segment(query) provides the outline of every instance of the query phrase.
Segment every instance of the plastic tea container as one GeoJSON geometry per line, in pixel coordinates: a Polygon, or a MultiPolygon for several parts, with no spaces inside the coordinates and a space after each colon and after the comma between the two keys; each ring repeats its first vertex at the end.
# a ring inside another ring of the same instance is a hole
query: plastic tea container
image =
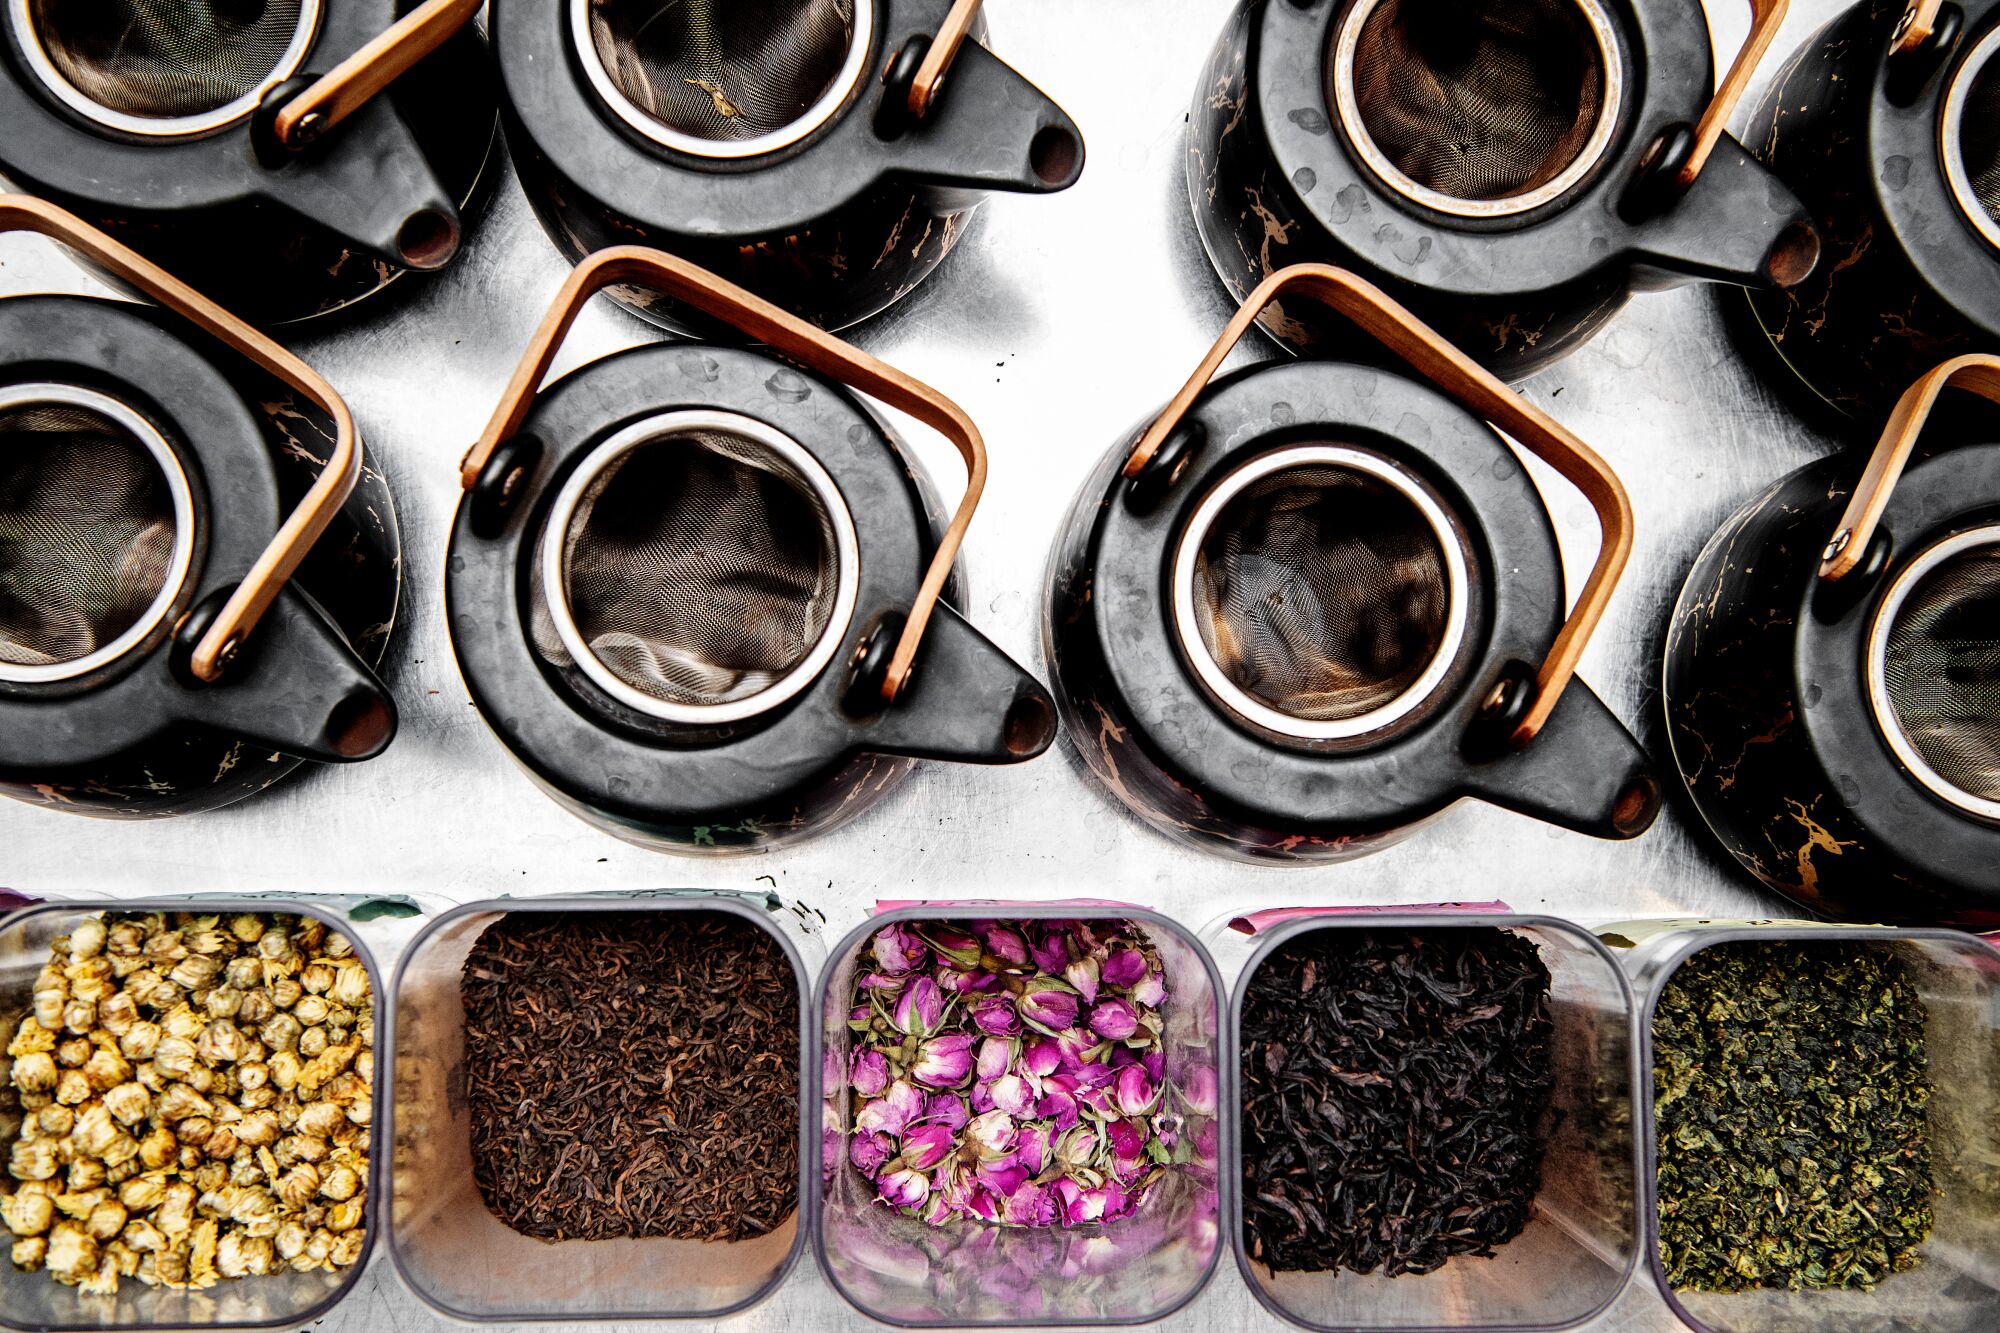
{"type": "Polygon", "coordinates": [[[1219,1020],[1223,989],[1207,952],[1188,931],[1154,912],[1116,904],[946,903],[883,911],[836,946],[819,984],[817,1013],[821,1048],[817,1071],[823,1118],[813,1175],[817,1257],[828,1280],[853,1306],[874,1319],[899,1327],[1129,1325],[1155,1321],[1186,1305],[1203,1288],[1215,1268],[1221,1205],[1215,1166],[1216,1107],[1209,1102],[1224,1072],[1219,1020]],[[1131,922],[1157,949],[1164,973],[1164,1081],[1191,1099],[1183,1132],[1194,1145],[1194,1160],[1169,1171],[1135,1213],[1110,1223],[1036,1228],[997,1225],[955,1217],[938,1226],[879,1204],[872,1184],[849,1163],[849,1139],[857,1101],[846,1079],[852,1044],[847,1022],[857,976],[871,968],[870,945],[875,933],[893,922],[1027,922],[1053,919],[1131,922]]]}
{"type": "MultiPolygon", "coordinates": [[[[390,1180],[390,1250],[400,1274],[421,1298],[443,1314],[467,1321],[500,1322],[718,1317],[751,1306],[777,1288],[798,1259],[804,1240],[798,1211],[765,1235],[731,1243],[664,1238],[548,1241],[517,1233],[489,1211],[474,1180],[465,1092],[465,1013],[461,996],[461,967],[483,931],[504,917],[525,913],[654,913],[662,933],[685,928],[692,914],[736,916],[779,939],[798,984],[801,1061],[808,1058],[808,967],[782,921],[791,917],[776,896],[670,891],[661,893],[488,901],[461,907],[437,919],[410,945],[397,972],[389,1048],[394,1052],[394,1085],[386,1140],[394,1146],[390,1180]]],[[[799,1199],[804,1200],[810,1102],[801,1070],[799,1199]]]]}
{"type": "MultiPolygon", "coordinates": [[[[0,1254],[0,1326],[40,1330],[242,1328],[299,1327],[320,1319],[342,1299],[367,1266],[377,1233],[380,1191],[371,1181],[362,1223],[364,1240],[361,1256],[352,1266],[338,1271],[283,1272],[223,1280],[201,1292],[149,1286],[134,1278],[122,1280],[116,1295],[87,1295],[42,1271],[20,1272],[0,1254]]],[[[51,942],[88,918],[105,913],[188,912],[200,914],[290,914],[318,919],[345,936],[368,974],[373,998],[378,1049],[387,1007],[386,985],[356,921],[348,920],[340,905],[364,900],[198,897],[163,899],[46,902],[18,910],[0,921],[0,1019],[8,1042],[32,1007],[31,997],[36,974],[49,959],[51,942]]],[[[378,1064],[373,1090],[372,1123],[380,1126],[386,1105],[385,1079],[378,1064]]],[[[380,1182],[380,1147],[371,1156],[370,1173],[380,1182]]]]}
{"type": "Polygon", "coordinates": [[[1608,1308],[1628,1283],[1637,1261],[1636,1147],[1631,1130],[1637,1070],[1631,987],[1609,950],[1582,927],[1552,917],[1430,911],[1400,914],[1332,912],[1285,922],[1270,929],[1237,982],[1231,1018],[1231,1046],[1240,1058],[1242,1005],[1249,983],[1277,948],[1320,931],[1426,934],[1471,928],[1508,930],[1532,940],[1550,974],[1551,1053],[1555,1066],[1541,1184],[1526,1228],[1488,1257],[1456,1256],[1428,1275],[1274,1271],[1249,1256],[1243,1235],[1240,1069],[1231,1069],[1225,1173],[1232,1183],[1229,1228],[1239,1268],[1252,1291],[1274,1314],[1314,1330],[1555,1330],[1583,1324],[1608,1308]]]}
{"type": "Polygon", "coordinates": [[[1792,923],[1650,922],[1605,928],[1607,939],[1631,946],[1624,958],[1644,999],[1640,1020],[1642,1039],[1643,1210],[1649,1270],[1669,1305],[1692,1328],[1720,1333],[1869,1333],[1917,1328],[1929,1333],[1987,1333],[2000,1328],[2000,953],[1971,935],[1940,929],[1891,929],[1792,923]],[[1872,1290],[1756,1290],[1728,1294],[1671,1289],[1660,1262],[1655,1177],[1657,1154],[1651,1073],[1653,1014],[1661,991],[1676,969],[1702,949],[1729,942],[1773,940],[1878,944],[1903,960],[1928,1011],[1925,1044],[1933,1093],[1929,1108],[1929,1134],[1935,1180],[1934,1229],[1915,1268],[1887,1276],[1872,1290]]]}

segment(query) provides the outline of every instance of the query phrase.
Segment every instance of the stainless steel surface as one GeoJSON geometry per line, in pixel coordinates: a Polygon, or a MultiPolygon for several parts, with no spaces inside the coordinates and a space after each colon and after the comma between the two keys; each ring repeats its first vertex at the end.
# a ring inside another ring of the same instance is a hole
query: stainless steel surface
{"type": "MultiPolygon", "coordinates": [[[[469,234],[463,255],[440,280],[359,306],[350,322],[288,332],[289,342],[344,393],[399,501],[407,555],[405,617],[384,668],[402,710],[402,734],[381,760],[301,774],[260,797],[221,812],[150,824],[104,824],[0,802],[0,883],[29,893],[138,895],[188,891],[399,890],[452,899],[681,885],[777,889],[825,912],[830,940],[854,926],[876,898],[1096,896],[1149,904],[1203,931],[1229,913],[1265,906],[1504,899],[1518,910],[1600,920],[1648,915],[1765,914],[1782,908],[1698,837],[1692,810],[1671,804],[1653,831],[1629,844],[1597,841],[1469,803],[1390,851],[1326,869],[1250,869],[1179,849],[1122,812],[1070,763],[1076,739],[1023,768],[928,767],[869,817],[797,850],[749,860],[685,860],[631,848],[564,813],[518,773],[473,710],[453,664],[438,591],[462,452],[481,428],[566,269],[509,180],[469,234]]],[[[1183,121],[1225,0],[1009,0],[991,8],[992,43],[1074,114],[1088,137],[1090,164],[1074,190],[1049,198],[994,197],[948,262],[905,302],[853,333],[861,346],[957,398],[987,433],[992,479],[964,551],[970,620],[1039,670],[1043,559],[1062,510],[1098,455],[1173,394],[1223,325],[1231,306],[1198,247],[1182,187],[1183,121]]],[[[1771,480],[1830,448],[1761,386],[1725,341],[1716,304],[1732,293],[1690,289],[1638,299],[1588,347],[1524,390],[1619,468],[1638,512],[1636,553],[1580,673],[1667,763],[1658,710],[1664,620],[1695,552],[1728,513],[1771,480]]],[[[728,1323],[739,1330],[864,1328],[806,1262],[773,1301],[728,1323]]],[[[377,1258],[375,1269],[323,1327],[333,1333],[441,1328],[377,1258]]],[[[104,289],[43,241],[0,239],[0,292],[104,289]]],[[[1203,1298],[1161,1327],[1188,1332],[1278,1326],[1251,1299],[1227,1258],[1203,1298]]],[[[579,321],[555,371],[659,335],[600,298],[579,321]]],[[[1572,595],[1586,574],[1596,535],[1589,505],[1540,464],[1532,467],[1563,529],[1572,595]]],[[[1678,1326],[1642,1276],[1595,1329],[1663,1333],[1678,1326]]],[[[1787,53],[1836,11],[1833,0],[1798,0],[1775,48],[1787,53]]],[[[1733,53],[1748,27],[1740,6],[1720,2],[1710,13],[1719,50],[1733,53]]],[[[962,473],[950,447],[913,429],[918,450],[948,490],[962,473]]],[[[1497,1259],[1495,1280],[1535,1281],[1497,1259]]],[[[1238,358],[1278,355],[1254,338],[1238,358]]]]}

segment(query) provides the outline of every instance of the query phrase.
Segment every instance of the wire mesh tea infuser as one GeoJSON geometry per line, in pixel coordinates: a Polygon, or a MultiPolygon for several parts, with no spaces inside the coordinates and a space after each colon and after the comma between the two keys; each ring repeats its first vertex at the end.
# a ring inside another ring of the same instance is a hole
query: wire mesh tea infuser
{"type": "Polygon", "coordinates": [[[399,548],[392,505],[379,477],[364,473],[360,437],[341,397],[303,362],[209,299],[67,211],[35,198],[0,195],[0,230],[31,230],[55,239],[160,303],[160,309],[76,296],[18,296],[0,300],[0,674],[0,793],[49,807],[117,817],[148,817],[211,808],[260,791],[308,759],[343,763],[379,755],[395,734],[395,706],[373,673],[395,618],[399,548]]]}
{"type": "Polygon", "coordinates": [[[1822,459],[1777,482],[1729,519],[1696,559],[1673,616],[1663,686],[1669,734],[1683,780],[1717,840],[1762,883],[1838,920],[2000,926],[2000,890],[1991,873],[2000,851],[2000,521],[2000,443],[1946,444],[1913,461],[1919,439],[1947,387],[2000,402],[2000,356],[1969,354],[1941,363],[1905,390],[1859,476],[1852,456],[1822,459]]]}
{"type": "Polygon", "coordinates": [[[0,146],[0,173],[126,239],[148,257],[261,324],[299,319],[350,304],[407,272],[440,269],[456,256],[467,211],[479,205],[497,129],[497,100],[481,37],[468,25],[479,0],[426,0],[400,15],[397,0],[108,0],[87,5],[56,0],[0,0],[17,59],[0,62],[0,117],[10,128],[0,146]]]}
{"type": "Polygon", "coordinates": [[[1630,509],[1618,480],[1589,448],[1361,277],[1323,265],[1296,265],[1260,283],[1169,407],[1104,459],[1071,508],[1051,557],[1045,647],[1058,680],[1057,703],[1095,779],[1149,823],[1194,845],[1248,858],[1309,861],[1352,857],[1396,841],[1462,797],[1474,796],[1601,837],[1636,837],[1657,814],[1658,786],[1636,741],[1573,674],[1630,553],[1630,509]],[[1423,377],[1351,362],[1264,365],[1214,379],[1223,360],[1275,300],[1322,301],[1423,377]],[[1564,621],[1560,559],[1547,510],[1495,427],[1553,465],[1593,503],[1601,529],[1600,553],[1572,613],[1564,621]],[[1406,437],[1410,418],[1433,426],[1421,444],[1406,437]]]}
{"type": "MultiPolygon", "coordinates": [[[[1187,189],[1204,246],[1223,281],[1242,300],[1277,267],[1300,262],[1334,263],[1366,277],[1483,365],[1510,381],[1536,372],[1590,338],[1635,291],[1700,280],[1785,287],[1812,270],[1818,245],[1804,212],[1724,129],[1785,14],[1787,0],[1754,0],[1750,35],[1719,84],[1711,88],[1709,33],[1699,9],[1651,0],[1503,0],[1470,6],[1451,0],[1299,0],[1285,5],[1239,4],[1215,47],[1191,106],[1187,189]]],[[[1352,344],[1352,331],[1304,303],[1274,304],[1261,323],[1293,351],[1352,344]]]]}
{"type": "Polygon", "coordinates": [[[465,458],[446,594],[455,651],[476,705],[513,756],[555,799],[592,822],[643,844],[681,851],[756,851],[854,818],[893,788],[920,758],[1007,764],[1038,756],[1053,739],[1056,713],[1045,690],[952,610],[956,555],[984,487],[987,458],[977,426],[944,396],[772,304],[674,255],[631,245],[595,253],[576,269],[542,323],[484,433],[465,458]],[[642,283],[772,349],[769,353],[708,344],[658,344],[620,352],[537,389],[575,314],[594,292],[642,283]],[[967,491],[946,523],[907,448],[850,389],[905,412],[951,441],[967,465],[967,491]]]}
{"type": "MultiPolygon", "coordinates": [[[[562,19],[551,24],[544,4],[496,0],[491,30],[511,115],[509,145],[528,195],[550,236],[574,261],[605,247],[638,241],[680,254],[819,326],[837,330],[874,314],[915,288],[955,245],[974,209],[990,190],[1049,194],[1073,184],[1083,168],[1082,134],[1059,107],[983,46],[982,0],[679,0],[562,0],[562,19]]],[[[649,289],[631,285],[612,294],[657,323],[707,336],[729,337],[727,327],[649,289]]]]}
{"type": "Polygon", "coordinates": [[[1760,157],[1805,203],[1826,248],[1821,265],[1807,280],[1786,291],[1751,291],[1746,305],[1726,304],[1750,356],[1803,407],[1837,431],[1860,433],[1891,410],[1907,386],[1942,360],[1969,353],[2000,351],[2000,4],[1992,0],[1861,0],[1795,51],[1753,117],[1760,157]]]}

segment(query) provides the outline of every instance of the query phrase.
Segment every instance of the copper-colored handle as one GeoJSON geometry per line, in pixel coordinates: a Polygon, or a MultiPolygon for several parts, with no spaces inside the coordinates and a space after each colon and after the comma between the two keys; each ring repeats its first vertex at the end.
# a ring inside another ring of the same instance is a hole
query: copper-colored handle
{"type": "Polygon", "coordinates": [[[218,680],[357,484],[362,468],[362,446],[351,413],[342,399],[324,379],[289,351],[147,259],[63,209],[29,195],[0,195],[0,231],[33,231],[54,239],[96,262],[314,402],[331,417],[335,430],[334,446],[319,476],[261,553],[194,649],[190,667],[198,679],[209,683],[218,680]]]}
{"type": "Polygon", "coordinates": [[[908,110],[913,118],[920,120],[926,117],[937,94],[982,8],[983,0],[956,0],[926,52],[911,85],[908,100],[908,110]]]}
{"type": "Polygon", "coordinates": [[[1942,0],[1910,0],[1892,33],[1891,55],[1899,55],[1913,51],[1927,42],[1935,30],[1939,13],[1942,7],[1942,0]]]}
{"type": "Polygon", "coordinates": [[[988,468],[983,438],[967,414],[941,393],[760,297],[676,256],[647,247],[621,246],[596,251],[574,268],[536,331],[482,434],[461,461],[461,486],[471,490],[495,449],[518,430],[572,321],[591,295],[613,284],[634,283],[680,300],[762,342],[803,366],[886,403],[933,428],[953,444],[966,463],[968,476],[963,496],[916,594],[884,679],[882,698],[892,703],[906,683],[927,626],[983,492],[988,468]]]}
{"type": "Polygon", "coordinates": [[[479,9],[483,0],[426,0],[292,98],[278,111],[273,125],[277,139],[291,149],[305,147],[353,113],[425,57],[433,53],[469,21],[479,9]]]}
{"type": "Polygon", "coordinates": [[[1696,126],[1694,147],[1679,174],[1678,183],[1684,188],[1694,183],[1726,128],[1728,120],[1748,88],[1751,79],[1769,49],[1787,13],[1788,0],[1750,0],[1752,12],[1751,28],[1743,45],[1696,126]]]}
{"type": "Polygon", "coordinates": [[[1824,551],[1818,577],[1831,583],[1840,580],[1860,564],[1936,400],[1946,386],[1968,390],[2000,404],[2000,355],[1970,354],[1947,360],[1917,380],[1901,395],[1824,551]]]}
{"type": "Polygon", "coordinates": [[[1510,738],[1515,747],[1531,741],[1546,722],[1573,675],[1583,650],[1603,615],[1632,549],[1633,515],[1623,486],[1607,464],[1577,437],[1433,331],[1385,293],[1353,273],[1325,264],[1299,264],[1280,270],[1264,280],[1238,310],[1197,369],[1135,445],[1122,471],[1127,478],[1136,476],[1184,418],[1231,351],[1270,303],[1292,291],[1310,296],[1342,314],[1436,385],[1552,466],[1591,502],[1602,533],[1597,559],[1571,613],[1557,635],[1536,675],[1536,695],[1510,738]]]}

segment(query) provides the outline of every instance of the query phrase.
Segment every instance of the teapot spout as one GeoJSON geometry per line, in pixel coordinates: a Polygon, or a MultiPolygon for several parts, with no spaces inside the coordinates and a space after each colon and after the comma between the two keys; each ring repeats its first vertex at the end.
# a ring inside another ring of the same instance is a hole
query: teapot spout
{"type": "Polygon", "coordinates": [[[1055,705],[1049,691],[949,606],[941,602],[935,607],[914,672],[893,705],[882,710],[863,728],[863,746],[876,752],[967,763],[1006,764],[1030,760],[1047,750],[1057,732],[1055,705]]]}
{"type": "Polygon", "coordinates": [[[344,635],[307,594],[288,586],[273,604],[226,675],[217,684],[185,686],[179,711],[186,720],[203,723],[281,753],[323,762],[355,762],[374,758],[389,746],[397,730],[397,712],[392,698],[374,672],[357,656],[344,635]]]}
{"type": "Polygon", "coordinates": [[[303,154],[297,166],[279,159],[265,180],[264,191],[273,201],[339,236],[345,243],[372,258],[404,269],[431,270],[445,266],[458,253],[462,224],[456,207],[412,133],[386,98],[376,98],[303,154]]]}
{"type": "Polygon", "coordinates": [[[1821,239],[1805,207],[1786,185],[1727,134],[1717,142],[1708,161],[1686,193],[1640,229],[1636,257],[1637,285],[1658,290],[1695,281],[1712,281],[1759,288],[1789,288],[1805,280],[1817,265],[1821,239]]]}
{"type": "Polygon", "coordinates": [[[1662,789],[1640,744],[1610,710],[1581,680],[1572,679],[1543,729],[1524,747],[1473,766],[1467,792],[1493,804],[1579,832],[1606,839],[1630,839],[1648,830],[1658,813],[1662,789]]]}
{"type": "Polygon", "coordinates": [[[898,169],[938,183],[972,189],[1044,194],[1065,190],[1080,177],[1084,164],[1084,141],[1078,125],[1064,110],[1024,76],[976,42],[968,41],[960,52],[927,120],[902,132],[898,169]]]}

